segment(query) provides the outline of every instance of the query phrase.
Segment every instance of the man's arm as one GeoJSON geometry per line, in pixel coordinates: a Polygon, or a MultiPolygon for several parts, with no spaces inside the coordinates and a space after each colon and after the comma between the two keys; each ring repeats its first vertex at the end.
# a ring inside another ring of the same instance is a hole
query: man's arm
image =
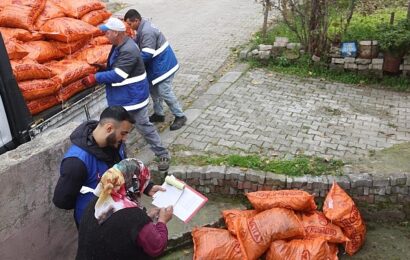
{"type": "Polygon", "coordinates": [[[63,160],[61,168],[60,176],[56,185],[53,197],[53,202],[56,207],[69,210],[75,207],[77,195],[86,180],[87,176],[87,169],[83,162],[79,159],[74,157],[70,157],[63,160]]]}
{"type": "Polygon", "coordinates": [[[137,56],[129,51],[121,51],[118,57],[113,65],[113,69],[111,70],[96,73],[95,78],[98,83],[109,83],[107,84],[115,83],[119,83],[127,79],[129,75],[132,71],[136,64],[137,56]]]}
{"type": "Polygon", "coordinates": [[[156,42],[157,40],[154,32],[153,31],[151,32],[143,32],[143,34],[141,37],[141,45],[139,46],[141,50],[141,56],[145,64],[151,61],[156,50],[156,42]]]}

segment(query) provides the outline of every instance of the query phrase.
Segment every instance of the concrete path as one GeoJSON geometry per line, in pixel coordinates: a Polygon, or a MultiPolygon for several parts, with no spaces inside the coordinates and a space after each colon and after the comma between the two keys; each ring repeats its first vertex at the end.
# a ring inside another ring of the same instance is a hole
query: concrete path
{"type": "MultiPolygon", "coordinates": [[[[218,73],[231,53],[230,48],[249,42],[252,33],[258,31],[262,23],[261,5],[249,0],[200,0],[196,1],[184,0],[176,1],[152,0],[150,1],[121,1],[130,3],[130,6],[114,15],[121,16],[130,8],[138,9],[144,16],[149,17],[164,33],[176,51],[181,64],[181,68],[175,79],[174,86],[176,92],[183,102],[189,120],[187,126],[175,132],[166,130],[161,133],[163,141],[174,153],[181,149],[199,153],[208,152],[221,154],[256,153],[267,156],[281,156],[300,153],[348,160],[367,156],[375,151],[400,143],[410,141],[410,102],[408,94],[363,88],[311,79],[303,79],[276,74],[261,69],[248,71],[247,66],[239,63],[234,67],[225,67],[224,76],[212,82],[208,81],[218,73]]],[[[140,141],[133,145],[130,154],[146,160],[152,160],[152,153],[140,141]]]]}

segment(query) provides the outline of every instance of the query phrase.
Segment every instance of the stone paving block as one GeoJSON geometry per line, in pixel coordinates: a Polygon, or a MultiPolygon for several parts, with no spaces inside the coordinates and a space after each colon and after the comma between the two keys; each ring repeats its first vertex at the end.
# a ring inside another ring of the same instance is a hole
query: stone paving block
{"type": "Polygon", "coordinates": [[[168,171],[168,175],[172,175],[177,178],[183,180],[185,180],[187,177],[187,166],[183,165],[181,166],[170,166],[169,170],[168,171]]]}
{"type": "Polygon", "coordinates": [[[374,188],[370,188],[370,192],[369,192],[370,194],[379,195],[386,195],[386,187],[372,187],[374,188]]]}
{"type": "Polygon", "coordinates": [[[239,58],[243,60],[247,59],[248,54],[251,50],[251,48],[249,47],[246,48],[241,50],[239,54],[239,58]]]}
{"type": "Polygon", "coordinates": [[[211,105],[212,101],[213,103],[217,97],[217,95],[202,95],[202,96],[195,100],[196,101],[192,104],[191,108],[198,109],[204,109],[211,105]]]}
{"type": "Polygon", "coordinates": [[[245,179],[245,177],[246,171],[241,170],[240,168],[234,167],[227,167],[226,171],[225,172],[225,180],[231,180],[244,181],[245,179]]]}
{"type": "Polygon", "coordinates": [[[328,180],[326,176],[308,176],[308,183],[311,183],[313,189],[323,189],[327,190],[330,188],[329,185],[328,180]]]}
{"type": "Polygon", "coordinates": [[[259,51],[258,58],[262,60],[267,60],[269,59],[271,55],[271,51],[259,51]]]}
{"type": "Polygon", "coordinates": [[[262,44],[258,45],[259,52],[260,51],[270,51],[272,49],[272,45],[267,45],[262,44]]]}
{"type": "Polygon", "coordinates": [[[227,72],[223,77],[218,80],[218,83],[232,83],[238,80],[242,74],[242,72],[227,72]]]}
{"type": "Polygon", "coordinates": [[[245,176],[245,180],[248,180],[255,183],[264,184],[265,182],[266,172],[254,170],[252,169],[248,169],[245,176]]]}
{"type": "Polygon", "coordinates": [[[354,63],[345,63],[344,66],[345,69],[352,70],[356,70],[358,67],[358,65],[354,63]]]}
{"type": "Polygon", "coordinates": [[[293,177],[292,178],[292,183],[291,187],[292,189],[294,188],[301,189],[307,186],[308,182],[308,180],[307,176],[295,176],[293,177]]]}
{"type": "Polygon", "coordinates": [[[340,187],[346,191],[350,190],[351,186],[351,180],[346,176],[337,176],[327,175],[328,182],[330,187],[332,186],[333,182],[336,182],[340,187]]]}
{"type": "Polygon", "coordinates": [[[212,95],[220,95],[232,84],[228,83],[223,83],[217,82],[210,87],[205,94],[212,95]]]}
{"type": "Polygon", "coordinates": [[[383,59],[382,59],[374,58],[376,59],[372,59],[371,63],[374,65],[379,64],[383,64],[383,59]]]}
{"type": "Polygon", "coordinates": [[[399,187],[401,186],[395,186],[391,188],[392,195],[393,194],[397,194],[408,195],[409,193],[409,187],[405,186],[399,187]]]}
{"type": "Polygon", "coordinates": [[[211,166],[211,165],[207,167],[206,170],[207,176],[209,173],[209,177],[212,178],[221,179],[221,180],[225,179],[226,166],[211,166]]]}
{"type": "Polygon", "coordinates": [[[355,60],[357,59],[350,57],[345,57],[344,59],[345,63],[355,63],[355,60]]]}
{"type": "Polygon", "coordinates": [[[286,189],[292,189],[293,183],[293,178],[289,176],[286,176],[286,189]]]}
{"type": "Polygon", "coordinates": [[[196,166],[187,166],[187,179],[195,179],[195,178],[199,179],[201,174],[204,170],[204,167],[196,166]]]}
{"type": "Polygon", "coordinates": [[[371,63],[372,61],[371,59],[367,59],[357,58],[355,61],[356,64],[363,65],[367,65],[371,63]]]}
{"type": "Polygon", "coordinates": [[[265,177],[265,185],[272,186],[280,187],[285,188],[286,186],[287,175],[282,175],[269,172],[268,171],[265,177]]]}
{"type": "Polygon", "coordinates": [[[372,180],[373,178],[372,186],[375,187],[385,187],[390,186],[390,180],[389,176],[380,175],[376,174],[372,174],[372,180]]]}
{"type": "Polygon", "coordinates": [[[372,176],[367,173],[358,173],[354,174],[351,174],[347,175],[351,181],[351,186],[352,188],[361,187],[372,187],[372,176]]]}
{"type": "Polygon", "coordinates": [[[406,186],[410,186],[410,173],[405,173],[405,174],[407,178],[406,186]]]}
{"type": "Polygon", "coordinates": [[[234,195],[238,194],[238,192],[236,188],[230,187],[229,188],[229,193],[230,195],[234,195]]]}

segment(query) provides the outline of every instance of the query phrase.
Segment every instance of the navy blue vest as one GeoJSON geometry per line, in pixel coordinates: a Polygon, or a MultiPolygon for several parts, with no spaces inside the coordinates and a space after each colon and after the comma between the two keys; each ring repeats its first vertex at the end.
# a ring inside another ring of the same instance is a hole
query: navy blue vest
{"type": "MultiPolygon", "coordinates": [[[[87,176],[86,180],[82,185],[90,188],[95,189],[101,177],[105,172],[108,168],[108,166],[105,162],[98,159],[93,155],[84,150],[78,146],[72,145],[69,149],[64,156],[63,160],[69,157],[75,157],[80,159],[85,165],[87,169],[87,176]]],[[[88,204],[90,200],[95,196],[90,192],[83,194],[79,192],[77,196],[75,209],[74,210],[74,217],[77,224],[79,224],[84,210],[88,204]]],[[[124,146],[122,144],[120,150],[120,154],[121,160],[125,158],[124,146]]]]}

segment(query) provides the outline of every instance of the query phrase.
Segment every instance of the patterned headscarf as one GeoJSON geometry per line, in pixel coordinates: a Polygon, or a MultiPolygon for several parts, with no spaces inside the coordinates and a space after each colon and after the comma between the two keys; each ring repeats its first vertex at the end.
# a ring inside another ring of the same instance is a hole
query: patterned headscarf
{"type": "Polygon", "coordinates": [[[95,206],[95,216],[99,223],[100,224],[110,217],[113,213],[123,208],[136,207],[141,207],[141,206],[138,200],[142,193],[149,183],[150,177],[150,170],[140,161],[131,157],[131,159],[125,159],[112,167],[105,172],[95,190],[94,194],[99,197],[95,206]]]}

